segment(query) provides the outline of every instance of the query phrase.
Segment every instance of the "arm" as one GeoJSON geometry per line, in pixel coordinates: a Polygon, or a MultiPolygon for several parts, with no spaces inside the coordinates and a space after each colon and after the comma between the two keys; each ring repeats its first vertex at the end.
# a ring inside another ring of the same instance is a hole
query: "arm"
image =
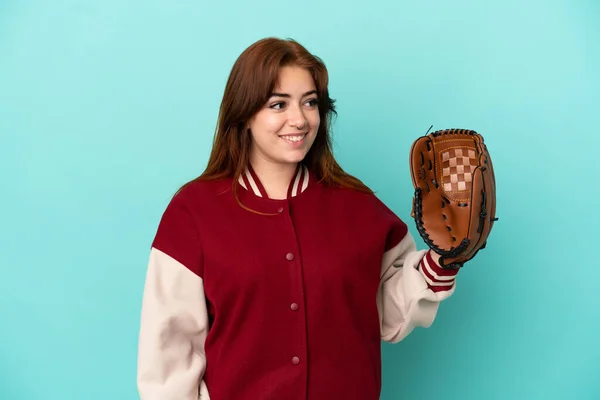
{"type": "Polygon", "coordinates": [[[199,274],[200,256],[199,246],[191,218],[180,205],[171,204],[163,216],[150,255],[143,295],[139,337],[137,383],[141,400],[198,400],[200,391],[204,400],[209,398],[202,378],[207,364],[203,348],[208,330],[208,316],[203,286],[203,281],[199,274]]]}
{"type": "Polygon", "coordinates": [[[382,262],[381,279],[377,300],[380,317],[381,336],[382,340],[393,343],[399,342],[412,332],[415,327],[428,327],[433,323],[441,301],[447,298],[453,293],[455,286],[455,276],[458,271],[442,270],[436,262],[438,255],[429,250],[417,250],[414,239],[408,231],[396,245],[385,252],[382,262]]]}

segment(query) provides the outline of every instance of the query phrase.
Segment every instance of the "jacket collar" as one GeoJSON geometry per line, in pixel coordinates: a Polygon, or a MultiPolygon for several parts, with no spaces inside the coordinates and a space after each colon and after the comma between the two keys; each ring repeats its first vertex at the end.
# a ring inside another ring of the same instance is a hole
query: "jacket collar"
{"type": "MultiPolygon", "coordinates": [[[[309,172],[308,168],[303,164],[299,163],[293,178],[288,187],[287,197],[288,199],[296,197],[305,191],[314,180],[314,177],[309,172]]],[[[258,197],[268,199],[268,196],[264,187],[251,165],[249,164],[245,169],[244,173],[239,177],[238,182],[244,189],[258,197]]]]}

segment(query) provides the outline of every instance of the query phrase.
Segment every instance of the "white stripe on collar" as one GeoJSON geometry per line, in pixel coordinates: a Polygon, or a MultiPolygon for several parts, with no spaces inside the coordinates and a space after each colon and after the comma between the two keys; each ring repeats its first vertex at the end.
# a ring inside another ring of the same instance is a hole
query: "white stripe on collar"
{"type": "Polygon", "coordinates": [[[309,180],[308,168],[303,165],[299,168],[295,178],[292,190],[291,197],[294,197],[298,195],[298,190],[300,187],[300,193],[304,192],[308,186],[309,180]],[[301,187],[300,185],[301,182],[301,187]]]}
{"type": "Polygon", "coordinates": [[[248,190],[248,189],[243,179],[243,177],[241,174],[238,179],[239,184],[245,189],[248,190]]]}
{"type": "Polygon", "coordinates": [[[308,169],[305,165],[301,165],[296,175],[292,189],[291,197],[294,197],[298,195],[298,189],[300,193],[305,191],[308,186],[309,180],[309,174],[308,169]]]}
{"type": "Polygon", "coordinates": [[[303,184],[301,188],[301,193],[305,191],[308,186],[309,180],[309,174],[308,169],[306,166],[302,165],[302,169],[304,170],[304,175],[303,184]]]}
{"type": "MultiPolygon", "coordinates": [[[[291,197],[295,197],[299,194],[297,189],[300,189],[300,193],[304,192],[308,186],[309,182],[309,177],[308,168],[302,164],[294,178],[294,180],[291,195],[291,197]]],[[[244,173],[252,189],[253,193],[259,197],[263,197],[259,189],[248,168],[246,168],[244,173]]],[[[249,190],[245,182],[244,183],[243,175],[240,175],[238,182],[244,189],[249,190]]]]}
{"type": "Polygon", "coordinates": [[[291,193],[291,197],[295,197],[297,195],[298,191],[298,187],[299,183],[303,170],[303,168],[298,168],[298,171],[294,179],[293,185],[291,193]]]}
{"type": "Polygon", "coordinates": [[[248,180],[254,192],[254,194],[258,196],[258,197],[262,197],[262,195],[259,190],[257,185],[252,176],[249,170],[249,169],[246,168],[245,173],[248,180]]]}

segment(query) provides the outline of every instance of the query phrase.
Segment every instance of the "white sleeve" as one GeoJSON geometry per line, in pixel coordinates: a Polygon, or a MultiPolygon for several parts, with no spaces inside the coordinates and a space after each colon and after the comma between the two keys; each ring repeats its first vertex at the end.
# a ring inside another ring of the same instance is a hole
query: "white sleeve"
{"type": "Polygon", "coordinates": [[[208,330],[208,316],[202,279],[176,260],[158,249],[152,247],[149,261],[143,296],[139,338],[137,384],[141,400],[205,400],[209,399],[203,377],[206,366],[206,359],[204,351],[204,344],[208,330]]]}
{"type": "Polygon", "coordinates": [[[408,231],[401,241],[383,255],[380,285],[377,297],[377,303],[380,319],[381,339],[387,342],[397,343],[411,333],[415,327],[429,327],[433,323],[441,301],[447,298],[454,292],[456,271],[443,270],[434,262],[429,250],[417,250],[414,239],[408,231]]]}

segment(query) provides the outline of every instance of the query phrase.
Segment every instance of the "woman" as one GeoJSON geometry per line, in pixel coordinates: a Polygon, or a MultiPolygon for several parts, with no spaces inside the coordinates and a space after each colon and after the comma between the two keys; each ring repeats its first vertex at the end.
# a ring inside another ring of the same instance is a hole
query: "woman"
{"type": "Polygon", "coordinates": [[[417,326],[428,327],[433,321],[440,302],[453,292],[456,271],[439,268],[438,255],[429,250],[417,250],[406,225],[365,186],[338,166],[332,154],[328,127],[335,108],[328,92],[328,73],[323,63],[295,41],[267,38],[250,45],[234,64],[223,97],[214,145],[205,173],[182,188],[166,208],[151,248],[143,301],[139,345],[138,385],[142,400],[260,400],[264,399],[373,400],[380,398],[380,340],[399,342],[417,326]]]}

